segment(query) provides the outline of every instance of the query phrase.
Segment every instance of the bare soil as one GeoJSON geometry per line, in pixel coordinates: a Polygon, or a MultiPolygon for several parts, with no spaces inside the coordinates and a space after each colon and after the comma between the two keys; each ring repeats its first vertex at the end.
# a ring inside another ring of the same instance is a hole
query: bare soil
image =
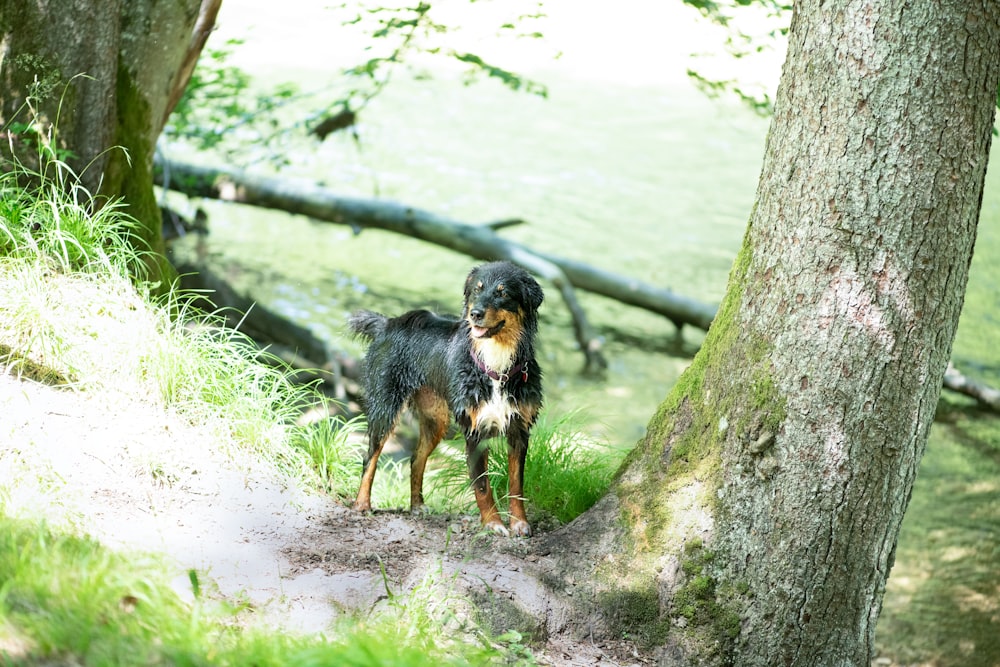
{"type": "MultiPolygon", "coordinates": [[[[433,571],[465,591],[471,584],[489,593],[475,604],[500,606],[512,599],[541,621],[534,634],[545,642],[534,650],[539,663],[558,666],[647,664],[629,643],[570,639],[564,621],[567,608],[538,584],[537,572],[556,566],[546,553],[544,535],[526,541],[481,534],[476,518],[381,511],[363,516],[333,500],[302,490],[268,463],[165,411],[136,397],[97,396],[0,375],[0,487],[7,498],[6,512],[27,517],[44,517],[58,526],[91,535],[112,548],[163,554],[170,568],[176,568],[175,587],[185,596],[192,597],[187,571],[197,569],[204,585],[219,595],[249,603],[246,621],[296,633],[323,633],[343,613],[366,614],[392,594],[408,591],[433,571]]],[[[561,599],[570,600],[573,590],[565,590],[561,599]]]]}

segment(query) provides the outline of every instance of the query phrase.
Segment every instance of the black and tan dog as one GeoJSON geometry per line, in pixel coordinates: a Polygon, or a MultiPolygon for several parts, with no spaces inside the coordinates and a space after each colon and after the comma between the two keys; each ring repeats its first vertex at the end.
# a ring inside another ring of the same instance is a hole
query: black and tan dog
{"type": "Polygon", "coordinates": [[[419,420],[419,438],[411,460],[411,511],[419,511],[423,504],[422,487],[426,461],[444,435],[453,414],[465,437],[468,468],[483,526],[495,532],[509,534],[498,513],[487,476],[487,438],[506,433],[509,459],[510,532],[517,536],[531,536],[523,505],[523,477],[529,434],[542,403],[541,372],[534,355],[534,340],[537,329],[537,311],[544,297],[541,287],[526,271],[508,262],[492,262],[473,269],[465,282],[463,318],[444,317],[425,310],[413,310],[393,319],[367,310],[355,313],[348,322],[355,333],[371,341],[364,363],[363,378],[368,414],[369,448],[364,459],[362,480],[354,508],[363,511],[371,510],[370,496],[378,458],[407,401],[419,420]]]}

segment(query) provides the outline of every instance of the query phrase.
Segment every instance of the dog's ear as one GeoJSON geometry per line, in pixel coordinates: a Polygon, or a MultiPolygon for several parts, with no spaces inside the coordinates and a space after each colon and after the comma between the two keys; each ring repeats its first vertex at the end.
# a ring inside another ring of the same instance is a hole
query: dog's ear
{"type": "Polygon", "coordinates": [[[543,301],[544,295],[542,288],[536,280],[530,276],[526,276],[524,283],[524,292],[526,300],[530,305],[533,310],[537,310],[543,301]]]}
{"type": "Polygon", "coordinates": [[[476,267],[471,270],[466,279],[464,289],[464,295],[467,301],[472,291],[472,286],[476,278],[479,271],[479,267],[476,267]]]}

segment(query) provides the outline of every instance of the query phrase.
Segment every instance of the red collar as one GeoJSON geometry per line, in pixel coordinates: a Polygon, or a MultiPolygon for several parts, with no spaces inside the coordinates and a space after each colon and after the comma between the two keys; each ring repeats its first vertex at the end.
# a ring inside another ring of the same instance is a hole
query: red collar
{"type": "Polygon", "coordinates": [[[500,373],[488,368],[474,350],[470,349],[470,354],[479,369],[488,375],[491,379],[500,381],[505,384],[513,374],[520,372],[523,382],[527,382],[528,378],[527,368],[525,363],[518,363],[513,366],[504,373],[500,373]]]}

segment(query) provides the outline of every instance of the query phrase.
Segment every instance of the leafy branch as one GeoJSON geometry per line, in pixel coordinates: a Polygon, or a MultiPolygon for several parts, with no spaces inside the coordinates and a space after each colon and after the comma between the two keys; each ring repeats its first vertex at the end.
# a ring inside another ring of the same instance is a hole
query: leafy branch
{"type": "MultiPolygon", "coordinates": [[[[345,29],[359,30],[367,35],[370,58],[344,69],[342,81],[318,91],[303,91],[288,82],[257,93],[251,75],[228,62],[241,40],[229,40],[223,47],[206,49],[184,94],[165,128],[165,137],[191,144],[198,150],[218,150],[229,162],[261,159],[246,153],[248,145],[265,153],[263,158],[277,167],[289,164],[289,143],[309,141],[310,135],[321,141],[334,132],[349,130],[356,142],[361,143],[356,129],[361,112],[386,89],[399,67],[407,66],[420,54],[450,58],[471,66],[466,76],[467,85],[481,75],[498,80],[512,90],[547,96],[547,87],[472,53],[460,52],[448,46],[450,36],[461,28],[437,20],[433,13],[434,5],[422,0],[415,5],[390,7],[342,3],[337,9],[350,13],[341,23],[345,29]]],[[[515,31],[545,15],[537,11],[522,13],[500,25],[497,33],[515,31]]],[[[517,33],[517,37],[540,38],[543,33],[531,29],[517,33]]]]}
{"type": "MultiPolygon", "coordinates": [[[[712,0],[681,0],[686,4],[696,9],[707,19],[725,29],[726,35],[723,48],[730,57],[738,60],[775,47],[788,32],[792,4],[786,0],[730,0],[723,2],[712,0]],[[749,33],[739,27],[738,16],[755,8],[763,13],[765,21],[769,26],[763,33],[749,33]]],[[[717,79],[706,76],[695,69],[688,69],[687,74],[699,89],[710,97],[732,95],[760,115],[770,115],[773,111],[773,101],[768,93],[754,93],[743,88],[736,79],[717,79]]]]}

